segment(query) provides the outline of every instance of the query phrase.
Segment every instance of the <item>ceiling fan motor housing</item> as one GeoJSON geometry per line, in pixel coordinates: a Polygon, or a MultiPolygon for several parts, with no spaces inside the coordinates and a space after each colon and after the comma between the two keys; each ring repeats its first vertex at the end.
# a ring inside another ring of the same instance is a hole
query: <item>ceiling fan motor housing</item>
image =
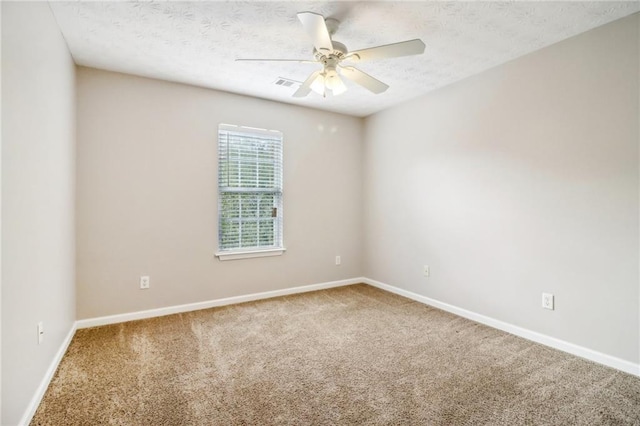
{"type": "Polygon", "coordinates": [[[314,56],[316,60],[323,63],[327,60],[335,59],[338,62],[344,58],[347,55],[348,51],[347,47],[343,44],[336,41],[332,41],[333,50],[328,50],[322,49],[319,51],[314,48],[314,56]]]}

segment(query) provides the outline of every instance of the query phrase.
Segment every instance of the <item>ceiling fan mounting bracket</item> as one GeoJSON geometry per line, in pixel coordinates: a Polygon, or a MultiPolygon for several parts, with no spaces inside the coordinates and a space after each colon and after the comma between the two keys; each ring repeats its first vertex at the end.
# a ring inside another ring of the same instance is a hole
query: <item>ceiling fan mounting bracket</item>
{"type": "Polygon", "coordinates": [[[327,29],[330,36],[333,36],[338,29],[339,27],[340,22],[336,19],[332,18],[325,18],[325,24],[327,29]]]}

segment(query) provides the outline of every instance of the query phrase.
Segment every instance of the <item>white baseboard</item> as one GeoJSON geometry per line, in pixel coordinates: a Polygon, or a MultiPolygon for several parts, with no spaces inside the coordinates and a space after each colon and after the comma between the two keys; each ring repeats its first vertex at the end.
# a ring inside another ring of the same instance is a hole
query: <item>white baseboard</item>
{"type": "Polygon", "coordinates": [[[595,362],[640,377],[640,364],[638,364],[609,355],[533,331],[461,308],[402,289],[374,280],[367,278],[362,278],[360,281],[370,285],[440,309],[512,334],[595,362]]]}
{"type": "Polygon", "coordinates": [[[353,278],[344,280],[328,282],[284,289],[244,295],[193,303],[134,312],[94,318],[80,320],[76,321],[76,327],[79,329],[105,325],[162,316],[228,305],[282,296],[313,291],[360,283],[364,283],[364,278],[353,278]]]}
{"type": "Polygon", "coordinates": [[[19,423],[22,426],[27,426],[31,421],[57,369],[59,364],[67,350],[76,330],[76,323],[74,322],[69,331],[55,355],[30,402],[19,423]]]}

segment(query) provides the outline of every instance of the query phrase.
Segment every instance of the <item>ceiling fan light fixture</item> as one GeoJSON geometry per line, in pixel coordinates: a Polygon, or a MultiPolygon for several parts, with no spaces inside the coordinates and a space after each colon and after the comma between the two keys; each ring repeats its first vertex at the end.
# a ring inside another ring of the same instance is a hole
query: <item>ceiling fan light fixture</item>
{"type": "Polygon", "coordinates": [[[326,67],[325,70],[316,77],[309,87],[314,92],[326,98],[327,91],[330,91],[330,95],[336,96],[345,92],[347,88],[337,72],[335,68],[326,67]]]}
{"type": "Polygon", "coordinates": [[[325,77],[324,73],[320,73],[311,84],[310,87],[311,90],[320,95],[324,95],[325,93],[325,77]]]}
{"type": "Polygon", "coordinates": [[[333,72],[335,73],[325,78],[325,84],[327,88],[331,90],[333,95],[338,95],[343,93],[348,89],[344,83],[337,73],[333,72]]]}

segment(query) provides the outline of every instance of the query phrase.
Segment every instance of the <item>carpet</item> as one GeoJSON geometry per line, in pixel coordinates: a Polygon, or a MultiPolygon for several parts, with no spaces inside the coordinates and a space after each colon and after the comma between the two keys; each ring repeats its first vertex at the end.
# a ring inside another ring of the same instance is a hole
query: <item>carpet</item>
{"type": "Polygon", "coordinates": [[[94,328],[77,331],[30,425],[390,425],[640,425],[640,378],[582,359],[366,285],[356,285],[94,328]]]}

